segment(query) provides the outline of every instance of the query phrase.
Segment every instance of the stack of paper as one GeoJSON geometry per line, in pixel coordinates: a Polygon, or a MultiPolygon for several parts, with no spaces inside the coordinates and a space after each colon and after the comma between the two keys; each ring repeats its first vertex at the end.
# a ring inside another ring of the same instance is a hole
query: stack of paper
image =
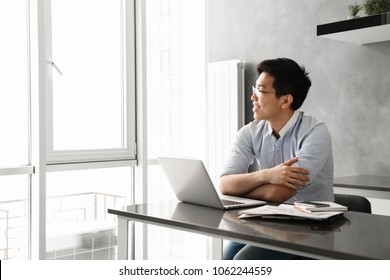
{"type": "Polygon", "coordinates": [[[247,209],[243,210],[239,212],[239,218],[263,217],[266,218],[291,218],[306,219],[321,220],[325,220],[337,215],[345,213],[345,211],[327,211],[313,212],[309,213],[298,209],[293,205],[289,204],[281,204],[278,206],[267,205],[255,208],[247,209]]]}

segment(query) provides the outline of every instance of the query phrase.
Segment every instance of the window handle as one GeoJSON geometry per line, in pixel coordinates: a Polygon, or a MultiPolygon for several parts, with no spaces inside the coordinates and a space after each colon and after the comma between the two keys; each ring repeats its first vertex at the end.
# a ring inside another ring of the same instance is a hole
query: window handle
{"type": "Polygon", "coordinates": [[[63,75],[62,71],[61,71],[57,65],[52,61],[51,62],[51,66],[52,64],[53,68],[55,68],[60,75],[63,75]]]}

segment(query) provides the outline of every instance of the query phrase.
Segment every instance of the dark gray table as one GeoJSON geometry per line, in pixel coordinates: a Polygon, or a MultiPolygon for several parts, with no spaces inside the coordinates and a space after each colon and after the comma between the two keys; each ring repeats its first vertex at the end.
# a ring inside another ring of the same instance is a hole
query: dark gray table
{"type": "Polygon", "coordinates": [[[356,212],[348,212],[331,222],[327,222],[254,219],[237,219],[238,211],[226,211],[174,201],[126,206],[122,209],[108,209],[108,213],[118,215],[118,259],[128,259],[128,246],[129,220],[197,233],[224,239],[237,241],[301,255],[318,259],[390,259],[390,217],[356,212]]]}

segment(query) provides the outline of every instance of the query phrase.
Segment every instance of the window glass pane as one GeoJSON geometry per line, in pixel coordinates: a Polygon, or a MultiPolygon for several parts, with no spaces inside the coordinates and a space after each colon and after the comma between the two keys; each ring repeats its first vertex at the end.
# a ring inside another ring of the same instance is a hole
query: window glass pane
{"type": "Polygon", "coordinates": [[[0,166],[22,165],[28,163],[28,82],[27,78],[28,72],[27,47],[26,0],[16,0],[14,1],[0,1],[0,36],[1,40],[0,49],[0,128],[1,133],[0,142],[0,166]]]}
{"type": "Polygon", "coordinates": [[[116,215],[107,214],[107,208],[124,206],[130,203],[131,183],[131,167],[99,169],[48,173],[47,180],[47,232],[46,255],[47,259],[59,259],[86,260],[101,259],[105,260],[116,259],[117,245],[117,228],[116,215]]]}
{"type": "Polygon", "coordinates": [[[149,0],[146,7],[147,19],[147,77],[148,99],[148,154],[150,158],[155,158],[160,155],[203,157],[205,150],[205,54],[205,1],[195,1],[173,0],[157,1],[149,0]]]}
{"type": "Polygon", "coordinates": [[[28,211],[29,207],[28,200],[28,175],[15,175],[11,176],[0,176],[0,255],[0,260],[15,259],[28,259],[28,211]]]}
{"type": "Polygon", "coordinates": [[[210,238],[204,235],[190,233],[183,231],[173,230],[156,226],[149,225],[148,228],[149,232],[148,257],[149,260],[204,260],[209,258],[208,251],[206,249],[210,241],[210,238]]]}
{"type": "MultiPolygon", "coordinates": [[[[207,236],[168,229],[149,225],[148,228],[149,241],[148,246],[148,259],[153,260],[165,260],[174,259],[179,260],[192,259],[207,259],[209,256],[209,244],[210,240],[207,236]]],[[[174,194],[170,187],[168,182],[159,165],[153,165],[148,167],[148,182],[153,191],[149,192],[148,199],[149,202],[175,200],[174,194]]],[[[161,209],[162,213],[165,209],[161,209]]]]}
{"type": "Polygon", "coordinates": [[[123,144],[123,107],[122,81],[121,16],[121,1],[103,0],[52,0],[52,52],[53,60],[63,74],[53,69],[53,146],[54,150],[75,150],[121,148],[123,144]]]}
{"type": "Polygon", "coordinates": [[[148,194],[148,202],[153,202],[169,200],[173,200],[175,199],[175,195],[171,188],[167,179],[160,166],[161,165],[149,165],[148,170],[148,183],[150,187],[154,191],[150,191],[148,194]]]}
{"type": "MultiPolygon", "coordinates": [[[[146,5],[147,45],[147,54],[148,124],[148,155],[150,159],[155,159],[159,155],[204,158],[205,148],[205,107],[205,1],[171,0],[156,1],[148,0],[146,5]]],[[[148,227],[148,259],[206,259],[208,252],[208,238],[201,236],[155,227],[148,227]]],[[[159,165],[151,165],[148,169],[148,202],[174,199],[174,195],[159,165]]]]}

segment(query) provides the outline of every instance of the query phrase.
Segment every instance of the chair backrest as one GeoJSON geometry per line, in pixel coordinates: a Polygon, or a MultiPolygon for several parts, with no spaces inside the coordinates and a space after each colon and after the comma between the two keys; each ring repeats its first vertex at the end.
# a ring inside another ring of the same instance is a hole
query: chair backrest
{"type": "Polygon", "coordinates": [[[339,204],[347,206],[349,211],[354,211],[358,212],[371,213],[371,204],[367,198],[360,196],[356,195],[342,194],[335,194],[335,202],[339,204]]]}

